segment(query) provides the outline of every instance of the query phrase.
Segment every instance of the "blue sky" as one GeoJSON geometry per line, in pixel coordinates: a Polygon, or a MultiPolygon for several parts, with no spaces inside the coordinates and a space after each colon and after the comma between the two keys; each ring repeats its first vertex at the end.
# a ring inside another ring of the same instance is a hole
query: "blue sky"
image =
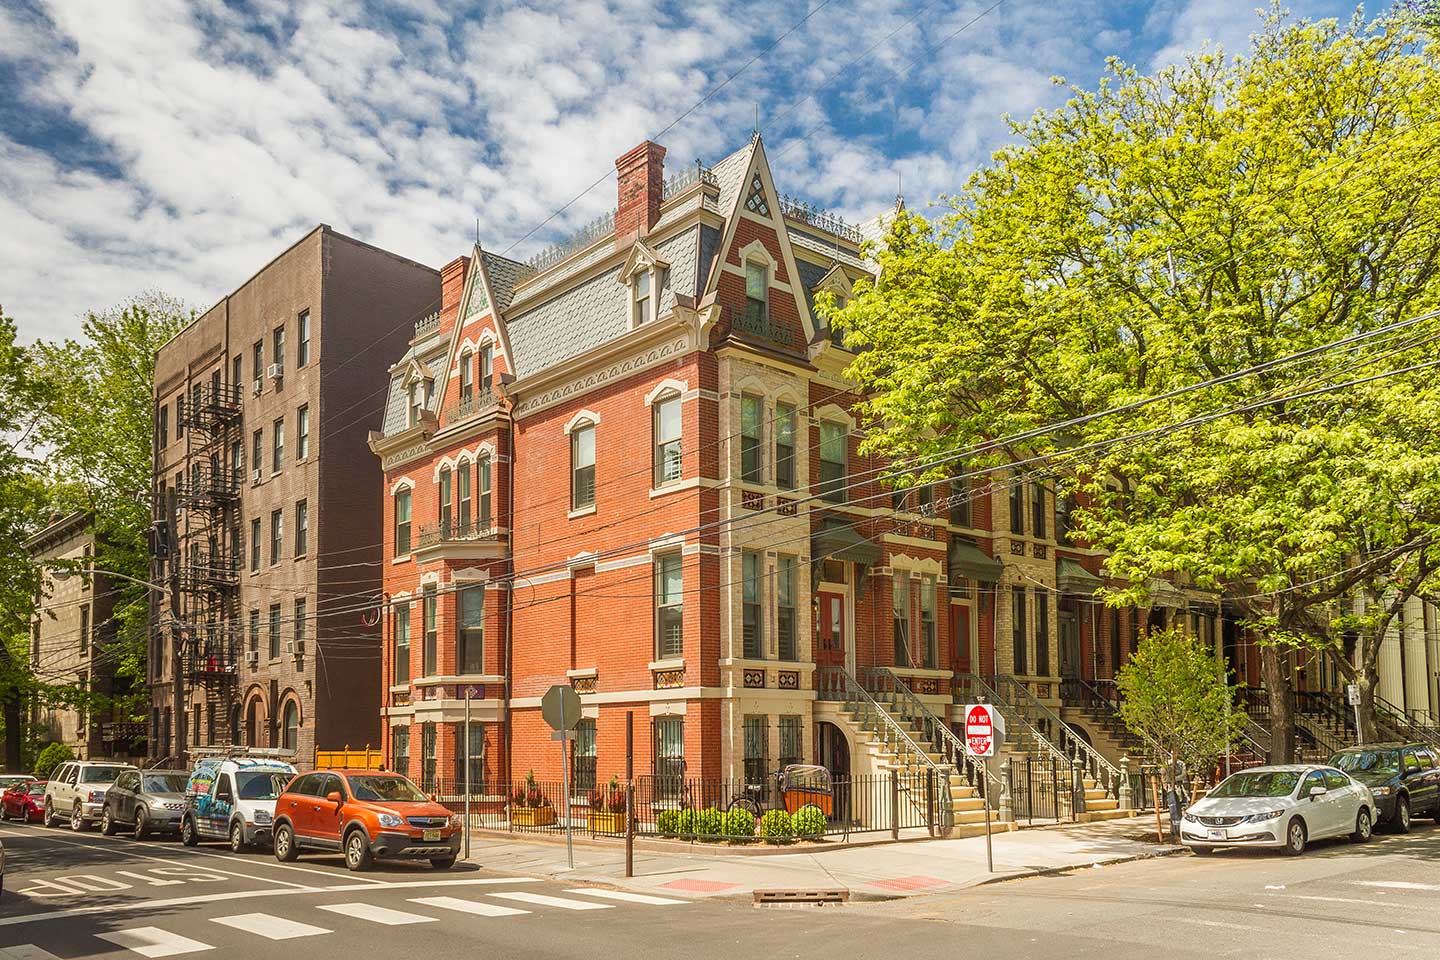
{"type": "MultiPolygon", "coordinates": [[[[485,247],[522,258],[614,205],[613,178],[600,183],[527,239],[521,239],[606,173],[624,150],[658,133],[758,54],[758,59],[662,136],[670,164],[717,160],[745,142],[758,116],[781,190],[859,220],[890,204],[899,181],[912,206],[959,187],[1007,139],[1002,114],[1023,115],[1064,100],[1052,76],[1092,86],[1109,55],[1152,69],[1210,42],[1238,52],[1258,22],[1255,0],[1006,0],[987,12],[993,0],[763,0],[466,2],[449,0],[6,0],[0,8],[0,304],[19,322],[22,339],[73,335],[83,313],[154,287],[206,308],[319,221],[435,267],[468,249],[478,218],[485,247]]],[[[1297,17],[1345,16],[1355,7],[1332,0],[1294,0],[1288,7],[1297,17]]]]}

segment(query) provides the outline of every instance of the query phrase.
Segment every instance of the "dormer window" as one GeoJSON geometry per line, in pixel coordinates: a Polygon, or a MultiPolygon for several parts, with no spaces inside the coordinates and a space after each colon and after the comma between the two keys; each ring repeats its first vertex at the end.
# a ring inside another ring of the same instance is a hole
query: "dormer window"
{"type": "Polygon", "coordinates": [[[654,301],[652,287],[652,279],[650,271],[641,271],[634,276],[634,307],[633,322],[636,327],[654,320],[654,301]]]}
{"type": "Polygon", "coordinates": [[[756,261],[746,261],[746,319],[759,322],[765,320],[768,315],[768,290],[769,282],[767,265],[756,261]]]}
{"type": "Polygon", "coordinates": [[[413,427],[419,423],[424,406],[423,388],[421,382],[417,381],[410,385],[409,410],[408,426],[413,427]]]}
{"type": "Polygon", "coordinates": [[[642,242],[636,241],[617,278],[623,284],[628,285],[630,292],[630,308],[629,325],[631,329],[653,322],[660,316],[660,297],[667,284],[668,264],[642,242]]]}

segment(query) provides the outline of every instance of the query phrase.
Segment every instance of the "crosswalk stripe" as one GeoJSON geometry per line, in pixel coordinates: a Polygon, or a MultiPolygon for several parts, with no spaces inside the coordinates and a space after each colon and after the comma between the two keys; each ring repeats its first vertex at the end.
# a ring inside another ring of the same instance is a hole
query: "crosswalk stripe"
{"type": "Polygon", "coordinates": [[[495,917],[527,914],[531,911],[451,897],[439,896],[441,897],[413,898],[408,902],[480,916],[495,917]]]}
{"type": "Polygon", "coordinates": [[[1369,881],[1362,880],[1350,882],[1355,885],[1394,889],[1424,891],[1440,891],[1440,885],[1405,881],[1369,881]]]}
{"type": "Polygon", "coordinates": [[[492,893],[488,896],[516,901],[571,910],[584,910],[611,909],[614,905],[579,901],[565,898],[520,892],[492,893]]]}
{"type": "Polygon", "coordinates": [[[435,922],[436,918],[391,909],[361,902],[319,905],[317,909],[387,925],[401,925],[428,922],[435,922]]]}
{"type": "Polygon", "coordinates": [[[20,944],[7,947],[0,947],[0,960],[61,960],[57,956],[33,944],[20,944]]]}
{"type": "Polygon", "coordinates": [[[331,930],[263,913],[251,913],[224,917],[210,918],[212,922],[246,932],[256,934],[272,940],[283,940],[331,933],[331,930]]]}
{"type": "Polygon", "coordinates": [[[157,927],[139,927],[95,935],[100,938],[148,958],[160,958],[215,949],[211,945],[169,932],[157,927]]]}
{"type": "Polygon", "coordinates": [[[593,888],[577,888],[568,890],[564,892],[627,902],[651,905],[670,905],[685,904],[692,901],[613,890],[593,888]]]}

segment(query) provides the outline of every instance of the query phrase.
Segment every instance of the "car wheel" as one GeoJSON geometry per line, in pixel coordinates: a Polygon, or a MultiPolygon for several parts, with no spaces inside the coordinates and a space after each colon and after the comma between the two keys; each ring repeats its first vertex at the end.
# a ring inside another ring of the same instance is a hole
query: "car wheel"
{"type": "Polygon", "coordinates": [[[1307,839],[1307,830],[1303,818],[1295,817],[1288,823],[1284,853],[1290,856],[1298,856],[1305,851],[1307,839]]]}
{"type": "Polygon", "coordinates": [[[135,819],[133,831],[133,837],[137,840],[142,840],[146,837],[148,830],[147,816],[143,808],[137,808],[135,814],[135,819]]]}
{"type": "Polygon", "coordinates": [[[1412,824],[1410,802],[1407,796],[1402,795],[1397,798],[1393,826],[1396,833],[1405,834],[1410,832],[1412,824]]]}
{"type": "Polygon", "coordinates": [[[347,868],[352,871],[364,871],[370,868],[374,860],[368,844],[368,839],[363,830],[354,829],[346,836],[345,845],[345,859],[347,868]]]}
{"type": "Polygon", "coordinates": [[[53,812],[53,806],[51,801],[48,797],[43,801],[42,814],[42,824],[46,827],[54,827],[58,821],[53,812]]]}
{"type": "Polygon", "coordinates": [[[1351,836],[1352,840],[1357,843],[1362,843],[1367,841],[1371,838],[1373,825],[1370,810],[1362,806],[1357,815],[1355,829],[1351,836]]]}
{"type": "Polygon", "coordinates": [[[182,820],[181,831],[181,841],[184,846],[193,847],[198,844],[198,833],[193,818],[187,817],[182,820]]]}
{"type": "Polygon", "coordinates": [[[245,841],[243,824],[237,820],[231,826],[229,839],[231,851],[235,853],[241,853],[245,852],[249,845],[245,841]]]}
{"type": "Polygon", "coordinates": [[[83,832],[88,827],[84,819],[82,809],[79,801],[76,801],[71,813],[70,820],[70,826],[73,832],[83,832]]]}
{"type": "Polygon", "coordinates": [[[1214,848],[1201,846],[1193,846],[1189,848],[1193,855],[1198,856],[1208,856],[1214,852],[1214,848]]]}
{"type": "Polygon", "coordinates": [[[8,806],[0,805],[0,821],[8,821],[10,818],[8,806]]]}
{"type": "Polygon", "coordinates": [[[448,855],[448,856],[433,858],[431,861],[432,866],[438,870],[449,870],[454,866],[456,859],[456,855],[448,855]]]}
{"type": "Polygon", "coordinates": [[[103,836],[114,836],[116,832],[116,825],[111,815],[110,808],[107,806],[103,809],[100,824],[100,830],[103,836]]]}
{"type": "Polygon", "coordinates": [[[281,824],[275,828],[273,836],[273,851],[276,859],[281,862],[291,862],[295,860],[298,854],[295,846],[292,828],[287,824],[281,824]]]}

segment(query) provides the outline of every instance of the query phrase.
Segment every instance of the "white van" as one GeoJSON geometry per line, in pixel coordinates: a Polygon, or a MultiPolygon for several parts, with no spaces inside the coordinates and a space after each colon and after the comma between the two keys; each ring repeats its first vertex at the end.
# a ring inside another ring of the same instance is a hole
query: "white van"
{"type": "Polygon", "coordinates": [[[275,802],[297,771],[291,764],[271,758],[233,757],[201,759],[192,773],[186,786],[186,804],[180,827],[182,844],[193,846],[202,841],[225,840],[236,853],[254,844],[271,842],[275,802]]]}

